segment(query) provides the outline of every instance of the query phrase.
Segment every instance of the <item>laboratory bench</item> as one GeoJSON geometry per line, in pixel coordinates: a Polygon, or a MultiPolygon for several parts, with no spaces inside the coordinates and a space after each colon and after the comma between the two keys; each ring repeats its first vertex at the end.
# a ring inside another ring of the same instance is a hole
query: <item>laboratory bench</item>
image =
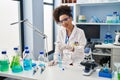
{"type": "MultiPolygon", "coordinates": [[[[17,79],[24,80],[112,80],[109,78],[99,77],[98,75],[99,69],[98,69],[89,76],[85,76],[82,74],[83,72],[84,67],[82,66],[64,66],[64,70],[63,70],[59,67],[57,65],[55,66],[50,66],[46,67],[45,71],[41,74],[40,74],[39,70],[34,76],[33,74],[33,70],[20,72],[21,73],[13,73],[12,71],[4,72],[0,72],[0,75],[6,77],[17,79]]],[[[116,80],[115,78],[114,80],[116,80]]]]}
{"type": "MultiPolygon", "coordinates": [[[[53,66],[47,66],[45,70],[41,75],[39,70],[38,72],[37,70],[37,72],[34,76],[33,74],[33,70],[20,72],[21,73],[14,73],[10,70],[6,72],[0,72],[0,76],[5,77],[16,79],[25,80],[111,80],[111,79],[111,78],[99,77],[98,74],[100,69],[99,68],[89,76],[84,76],[83,73],[84,66],[83,66],[79,64],[80,65],[70,66],[64,66],[64,70],[63,70],[59,67],[57,66],[59,65],[53,66]]],[[[97,56],[101,55],[106,56],[106,55],[111,57],[111,63],[112,69],[114,65],[112,64],[115,62],[120,62],[119,54],[120,52],[120,46],[116,46],[112,44],[104,44],[98,45],[100,44],[96,45],[95,44],[95,48],[102,49],[100,48],[104,49],[105,48],[110,49],[110,53],[106,54],[108,53],[93,53],[93,55],[97,55],[97,56]]],[[[112,80],[118,80],[116,78],[116,75],[112,80]]],[[[37,61],[33,61],[36,63],[37,63],[37,61]]]]}

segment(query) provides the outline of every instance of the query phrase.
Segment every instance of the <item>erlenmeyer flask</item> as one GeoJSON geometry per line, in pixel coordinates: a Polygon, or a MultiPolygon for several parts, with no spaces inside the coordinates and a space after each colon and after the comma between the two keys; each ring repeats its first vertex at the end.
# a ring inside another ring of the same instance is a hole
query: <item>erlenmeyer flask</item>
{"type": "Polygon", "coordinates": [[[23,67],[21,66],[19,53],[18,48],[14,48],[14,50],[16,54],[16,56],[13,56],[13,57],[10,67],[12,70],[12,72],[16,73],[21,72],[23,71],[23,67]]]}

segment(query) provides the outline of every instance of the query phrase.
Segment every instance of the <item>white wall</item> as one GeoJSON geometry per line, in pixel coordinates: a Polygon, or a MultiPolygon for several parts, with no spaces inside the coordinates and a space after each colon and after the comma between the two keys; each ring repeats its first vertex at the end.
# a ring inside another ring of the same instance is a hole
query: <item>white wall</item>
{"type": "Polygon", "coordinates": [[[10,53],[10,55],[14,52],[13,49],[15,47],[16,47],[20,46],[20,50],[21,48],[21,42],[20,33],[20,29],[19,24],[13,25],[9,25],[14,22],[19,21],[19,3],[18,1],[6,0],[0,0],[0,11],[1,9],[0,16],[0,52],[4,50],[6,50],[9,56],[10,53]]]}

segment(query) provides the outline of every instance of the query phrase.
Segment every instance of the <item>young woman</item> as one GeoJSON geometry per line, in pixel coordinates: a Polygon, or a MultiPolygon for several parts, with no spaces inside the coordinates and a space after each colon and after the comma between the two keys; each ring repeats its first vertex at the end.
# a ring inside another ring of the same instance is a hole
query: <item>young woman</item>
{"type": "Polygon", "coordinates": [[[57,40],[55,44],[55,47],[54,60],[49,63],[49,65],[53,65],[58,63],[58,54],[60,54],[62,58],[62,61],[70,65],[74,65],[75,62],[79,62],[79,64],[82,59],[83,61],[84,55],[84,48],[86,44],[86,40],[84,32],[82,29],[78,28],[74,25],[72,23],[72,19],[71,8],[69,6],[65,5],[63,7],[63,5],[58,7],[54,10],[53,15],[54,19],[56,22],[56,23],[62,27],[59,31],[58,29],[57,40]]]}

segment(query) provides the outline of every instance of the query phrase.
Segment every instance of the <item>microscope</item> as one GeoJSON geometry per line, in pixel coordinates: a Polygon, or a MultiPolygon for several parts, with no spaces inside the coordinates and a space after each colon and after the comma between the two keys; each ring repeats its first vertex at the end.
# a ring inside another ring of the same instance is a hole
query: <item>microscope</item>
{"type": "Polygon", "coordinates": [[[90,47],[86,47],[84,50],[84,55],[85,55],[84,59],[80,64],[86,67],[85,68],[83,71],[83,75],[88,76],[92,74],[95,70],[96,67],[98,66],[94,59],[93,60],[92,55],[91,48],[90,47]]]}
{"type": "Polygon", "coordinates": [[[116,35],[115,38],[115,42],[112,44],[120,46],[120,31],[115,31],[116,35]]]}

